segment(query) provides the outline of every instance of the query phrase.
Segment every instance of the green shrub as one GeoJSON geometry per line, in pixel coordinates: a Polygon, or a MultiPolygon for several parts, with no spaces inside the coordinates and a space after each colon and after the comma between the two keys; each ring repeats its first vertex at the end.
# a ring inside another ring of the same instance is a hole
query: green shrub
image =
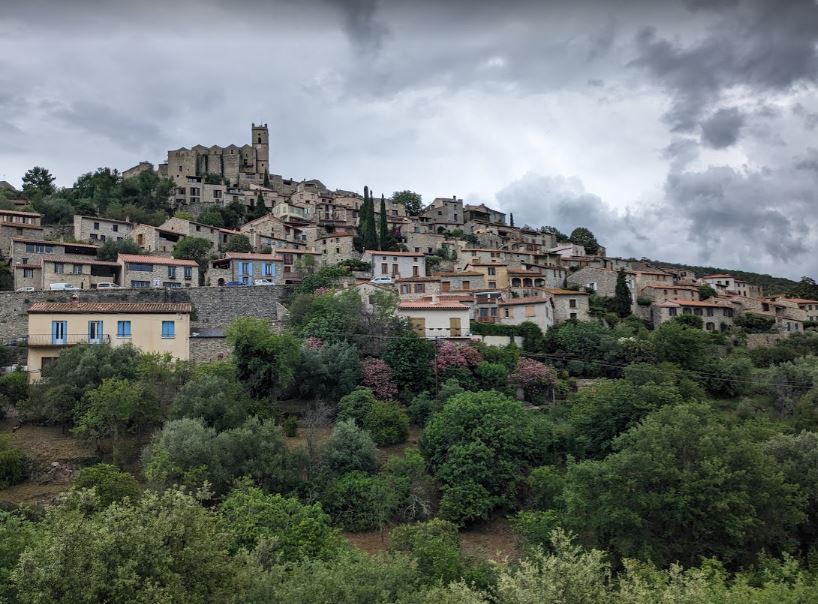
{"type": "Polygon", "coordinates": [[[296,418],[292,416],[288,416],[284,421],[282,425],[283,431],[285,436],[290,437],[296,437],[297,433],[298,424],[296,418]]]}
{"type": "Polygon", "coordinates": [[[338,422],[334,427],[322,451],[322,461],[327,470],[333,475],[341,475],[356,471],[362,471],[368,473],[374,473],[377,467],[376,450],[372,437],[356,425],[352,419],[338,422]]]}
{"type": "Polygon", "coordinates": [[[438,407],[437,402],[431,398],[427,391],[423,391],[412,399],[407,409],[409,417],[413,424],[420,426],[424,426],[433,413],[438,407]]]}
{"type": "Polygon", "coordinates": [[[139,497],[141,492],[138,482],[130,473],[120,471],[116,466],[101,463],[96,465],[84,468],[78,474],[73,484],[74,489],[95,489],[101,506],[106,507],[112,503],[120,501],[127,497],[133,500],[139,497]]]}
{"type": "Polygon", "coordinates": [[[26,470],[25,459],[20,449],[12,448],[7,440],[5,442],[0,442],[0,488],[5,488],[19,483],[25,480],[27,474],[26,470]]]}
{"type": "Polygon", "coordinates": [[[393,504],[392,493],[385,482],[378,477],[369,475],[363,472],[355,471],[342,476],[331,484],[324,497],[323,506],[332,517],[334,522],[345,530],[358,532],[363,531],[373,530],[383,525],[391,515],[393,504]]]}
{"type": "Polygon", "coordinates": [[[376,401],[364,419],[364,428],[372,437],[377,446],[384,446],[398,444],[406,441],[408,436],[409,419],[406,413],[397,403],[376,401]]]}
{"type": "Polygon", "coordinates": [[[20,371],[16,371],[0,376],[0,394],[5,395],[13,405],[22,400],[26,399],[28,395],[28,376],[26,372],[20,371]]]}
{"type": "Polygon", "coordinates": [[[428,521],[414,524],[397,526],[390,532],[390,551],[409,554],[415,560],[421,577],[426,582],[447,584],[462,578],[464,567],[459,548],[459,537],[456,524],[443,520],[434,519],[428,521]]]}

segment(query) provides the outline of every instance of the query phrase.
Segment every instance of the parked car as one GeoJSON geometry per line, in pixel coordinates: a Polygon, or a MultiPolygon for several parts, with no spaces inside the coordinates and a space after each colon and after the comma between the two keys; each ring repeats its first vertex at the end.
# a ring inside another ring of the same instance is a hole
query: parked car
{"type": "Polygon", "coordinates": [[[274,285],[273,281],[272,281],[268,279],[257,279],[253,282],[255,286],[270,286],[274,285]]]}
{"type": "Polygon", "coordinates": [[[78,288],[72,284],[68,283],[53,283],[49,285],[49,290],[54,291],[69,291],[78,290],[81,288],[78,288]]]}
{"type": "Polygon", "coordinates": [[[24,286],[26,287],[21,287],[16,289],[15,291],[18,292],[34,292],[35,288],[31,286],[24,286]]]}
{"type": "Polygon", "coordinates": [[[224,284],[227,287],[242,287],[246,286],[246,284],[242,282],[238,281],[229,281],[224,284]]]}
{"type": "Polygon", "coordinates": [[[121,286],[111,282],[101,282],[96,285],[97,290],[98,289],[121,289],[121,286]]]}
{"type": "Polygon", "coordinates": [[[373,277],[370,281],[370,283],[377,284],[391,284],[394,282],[391,276],[384,275],[380,276],[373,277]]]}

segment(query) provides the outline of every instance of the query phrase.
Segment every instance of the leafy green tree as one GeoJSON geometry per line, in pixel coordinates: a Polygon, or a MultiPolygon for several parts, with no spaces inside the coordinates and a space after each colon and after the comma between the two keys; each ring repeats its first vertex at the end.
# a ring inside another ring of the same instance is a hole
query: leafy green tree
{"type": "Polygon", "coordinates": [[[25,457],[21,451],[11,445],[11,442],[7,435],[0,436],[0,489],[17,484],[25,480],[28,472],[25,457]]]}
{"type": "Polygon", "coordinates": [[[50,196],[45,198],[36,198],[32,203],[33,209],[42,214],[42,220],[44,224],[70,224],[73,220],[74,208],[69,201],[61,197],[54,196],[50,196]]]}
{"type": "Polygon", "coordinates": [[[325,289],[337,287],[341,279],[350,275],[350,271],[344,267],[338,266],[324,266],[315,272],[304,277],[302,281],[295,289],[295,294],[311,294],[320,289],[325,289]]]}
{"type": "Polygon", "coordinates": [[[247,477],[256,485],[268,491],[287,493],[299,485],[303,465],[300,456],[289,451],[279,427],[271,421],[261,421],[253,417],[240,426],[219,433],[203,424],[201,419],[181,419],[167,422],[143,453],[142,462],[145,475],[152,483],[165,487],[178,484],[199,489],[207,480],[216,494],[225,493],[237,478],[247,477]]]}
{"type": "Polygon", "coordinates": [[[7,602],[18,602],[16,590],[12,584],[11,573],[17,565],[20,556],[27,548],[40,538],[40,526],[34,521],[19,510],[15,511],[8,511],[2,510],[0,514],[0,601],[7,602]]]}
{"type": "Polygon", "coordinates": [[[734,320],[734,325],[747,333],[768,333],[774,331],[775,319],[750,313],[746,313],[738,316],[734,320]]]}
{"type": "Polygon", "coordinates": [[[416,216],[420,214],[423,208],[422,201],[422,197],[420,194],[407,190],[393,192],[392,201],[401,203],[405,206],[407,214],[411,216],[416,216]]]}
{"type": "Polygon", "coordinates": [[[611,451],[614,438],[640,421],[650,412],[662,407],[681,403],[682,399],[674,385],[649,383],[638,386],[624,380],[599,380],[590,388],[582,390],[572,397],[569,414],[568,423],[571,429],[571,452],[579,458],[603,458],[611,451]]]}
{"type": "Polygon", "coordinates": [[[690,566],[702,557],[716,556],[728,564],[751,562],[763,549],[773,554],[790,548],[795,528],[804,520],[803,503],[796,486],[786,482],[774,458],[764,452],[754,440],[752,433],[741,427],[725,425],[709,406],[701,404],[683,404],[665,407],[649,415],[638,425],[618,437],[613,444],[616,452],[600,461],[586,461],[569,466],[566,477],[564,525],[575,530],[586,540],[610,551],[618,558],[633,557],[651,561],[661,567],[677,561],[690,566]]]}
{"type": "Polygon", "coordinates": [[[62,423],[76,421],[80,415],[75,412],[83,410],[78,405],[87,391],[99,387],[105,379],[136,379],[136,363],[139,356],[138,350],[130,345],[126,345],[113,347],[109,344],[86,344],[68,348],[61,353],[57,360],[44,368],[41,381],[32,387],[29,398],[21,403],[20,408],[25,418],[46,421],[52,423],[62,423]]]}
{"type": "Polygon", "coordinates": [[[409,420],[405,411],[395,403],[385,402],[376,399],[371,390],[364,388],[358,388],[340,400],[338,419],[340,421],[352,420],[360,427],[368,432],[376,444],[380,446],[397,444],[405,441],[408,435],[408,426],[409,420]]]}
{"type": "Polygon", "coordinates": [[[716,290],[712,286],[708,284],[701,284],[698,288],[699,299],[703,301],[709,299],[716,297],[718,295],[716,290]]]}
{"type": "Polygon", "coordinates": [[[465,570],[465,565],[460,553],[460,542],[457,525],[438,518],[424,522],[397,526],[390,532],[390,550],[410,555],[416,562],[420,576],[428,583],[439,583],[446,584],[461,579],[465,570]]]}
{"type": "Polygon", "coordinates": [[[125,434],[142,432],[161,423],[161,410],[155,397],[149,396],[142,384],[123,379],[106,379],[96,388],[86,391],[81,409],[77,417],[74,432],[81,437],[97,439],[112,438],[115,458],[117,456],[120,440],[125,434]]]}
{"type": "Polygon", "coordinates": [[[197,219],[199,223],[221,228],[225,228],[225,222],[224,217],[220,208],[214,206],[207,208],[200,213],[197,219]]]}
{"type": "Polygon", "coordinates": [[[361,371],[359,355],[357,349],[347,342],[341,341],[333,343],[324,344],[316,349],[306,347],[302,349],[295,371],[295,377],[293,386],[300,398],[332,401],[336,400],[352,391],[360,380],[361,371]]]}
{"type": "Polygon", "coordinates": [[[102,244],[97,250],[97,259],[105,261],[116,261],[119,254],[139,254],[143,253],[141,248],[131,238],[127,237],[120,240],[109,240],[102,244]]]}
{"type": "Polygon", "coordinates": [[[205,275],[207,271],[211,252],[212,243],[206,239],[198,237],[187,236],[178,241],[174,246],[172,256],[177,259],[193,260],[199,265],[199,285],[203,285],[205,275]]]}
{"type": "MultiPolygon", "coordinates": [[[[111,219],[158,226],[166,220],[168,215],[167,211],[163,208],[151,209],[131,203],[126,203],[116,202],[109,204],[105,210],[101,212],[102,216],[111,219]]],[[[127,183],[135,179],[128,179],[127,183]]]]}
{"type": "Polygon", "coordinates": [[[293,330],[304,338],[316,338],[325,343],[348,342],[352,344],[362,345],[366,335],[364,320],[365,313],[360,295],[353,287],[336,293],[331,291],[320,295],[308,296],[304,295],[296,297],[291,305],[290,325],[293,330]]]}
{"type": "Polygon", "coordinates": [[[373,476],[362,471],[353,471],[343,475],[331,483],[323,499],[323,505],[335,523],[345,530],[355,532],[373,530],[384,526],[393,513],[394,493],[390,490],[388,484],[378,476],[373,476]]]}
{"type": "Polygon", "coordinates": [[[94,465],[81,469],[74,480],[72,488],[76,490],[87,489],[94,489],[100,505],[103,508],[127,498],[134,502],[141,495],[141,489],[136,479],[130,473],[121,471],[115,466],[103,463],[94,465]]]}
{"type": "Polygon", "coordinates": [[[274,333],[267,322],[262,319],[246,317],[237,320],[229,326],[226,332],[227,340],[234,348],[233,357],[239,380],[254,398],[263,398],[278,395],[291,385],[294,375],[295,364],[299,353],[299,342],[288,332],[274,333]]]}
{"type": "Polygon", "coordinates": [[[226,536],[220,524],[213,521],[213,513],[203,508],[194,497],[172,490],[161,493],[148,492],[131,504],[114,504],[88,518],[81,510],[68,507],[58,508],[48,514],[39,535],[22,554],[16,568],[12,573],[12,582],[20,602],[210,602],[231,600],[239,587],[240,565],[230,558],[225,548],[226,536]]]}
{"type": "Polygon", "coordinates": [[[709,393],[716,397],[730,398],[750,394],[754,383],[753,374],[754,370],[752,362],[748,356],[742,356],[734,354],[728,357],[712,359],[706,373],[701,376],[701,380],[709,393]]]}
{"type": "Polygon", "coordinates": [[[711,335],[698,328],[687,326],[675,320],[664,323],[654,331],[653,340],[656,350],[657,357],[660,362],[671,362],[685,369],[692,370],[701,369],[708,364],[708,360],[713,353],[713,340],[711,335]]]}
{"type": "Polygon", "coordinates": [[[631,292],[627,282],[627,276],[623,268],[618,271],[615,289],[615,293],[613,301],[613,309],[620,317],[624,318],[631,314],[632,298],[631,292]]]}
{"type": "Polygon", "coordinates": [[[370,250],[375,250],[379,248],[379,243],[376,224],[374,206],[374,202],[371,191],[366,205],[366,219],[364,224],[363,239],[364,248],[370,250]]]}
{"type": "Polygon", "coordinates": [[[231,536],[230,549],[235,551],[241,548],[256,552],[265,558],[265,567],[280,564],[290,565],[305,560],[332,560],[346,548],[344,542],[337,530],[331,527],[329,515],[325,514],[319,504],[304,505],[294,498],[268,494],[255,487],[244,484],[231,491],[219,506],[219,514],[226,521],[227,529],[231,536]]]}
{"type": "Polygon", "coordinates": [[[22,178],[23,188],[23,193],[28,199],[37,200],[55,193],[56,189],[54,185],[55,177],[51,174],[49,170],[40,166],[37,166],[27,171],[22,178]]]}
{"type": "Polygon", "coordinates": [[[593,377],[608,376],[618,376],[624,349],[615,333],[609,328],[598,323],[587,321],[565,323],[547,331],[545,335],[546,352],[559,355],[563,354],[568,358],[567,369],[574,375],[581,375],[593,377]]]}
{"type": "Polygon", "coordinates": [[[335,425],[322,451],[321,458],[323,464],[329,472],[337,476],[355,471],[372,473],[377,469],[376,451],[374,442],[371,436],[358,427],[353,420],[342,420],[335,425]]]}
{"type": "Polygon", "coordinates": [[[206,425],[220,431],[238,426],[247,418],[250,403],[238,383],[217,375],[205,374],[196,377],[181,387],[173,402],[170,412],[171,419],[192,418],[201,418],[206,425]]]}
{"type": "Polygon", "coordinates": [[[435,355],[434,345],[409,330],[396,337],[389,340],[383,354],[383,359],[392,369],[395,380],[401,391],[410,392],[419,392],[428,389],[433,383],[432,362],[435,355]]]}
{"type": "Polygon", "coordinates": [[[600,246],[592,232],[588,229],[584,227],[577,227],[572,232],[569,238],[570,242],[584,247],[587,254],[595,255],[600,246]]]}
{"type": "Polygon", "coordinates": [[[420,440],[420,449],[433,475],[443,483],[442,518],[461,524],[483,518],[495,507],[513,507],[516,503],[518,489],[528,469],[545,461],[551,438],[544,424],[522,407],[519,402],[495,392],[474,392],[453,396],[429,421],[420,440]]]}
{"type": "Polygon", "coordinates": [[[252,245],[247,235],[241,234],[231,235],[230,234],[224,247],[224,252],[252,252],[252,245]]]}

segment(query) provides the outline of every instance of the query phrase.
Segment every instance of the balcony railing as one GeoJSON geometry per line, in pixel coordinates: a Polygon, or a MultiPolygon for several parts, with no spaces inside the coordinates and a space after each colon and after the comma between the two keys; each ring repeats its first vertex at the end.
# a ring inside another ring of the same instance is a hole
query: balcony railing
{"type": "Polygon", "coordinates": [[[92,338],[87,334],[68,334],[60,338],[50,334],[32,334],[28,336],[28,347],[55,347],[70,346],[89,343],[93,344],[110,343],[110,335],[102,335],[92,338]]]}

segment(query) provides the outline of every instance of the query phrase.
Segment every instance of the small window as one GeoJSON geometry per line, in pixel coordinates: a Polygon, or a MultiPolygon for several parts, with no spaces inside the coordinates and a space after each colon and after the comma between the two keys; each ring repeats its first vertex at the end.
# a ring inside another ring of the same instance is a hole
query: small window
{"type": "Polygon", "coordinates": [[[131,321],[127,320],[122,320],[117,322],[117,337],[122,338],[126,338],[131,337],[131,321]]]}
{"type": "Polygon", "coordinates": [[[177,278],[176,277],[176,267],[174,266],[168,266],[168,278],[173,279],[177,278]]]}
{"type": "Polygon", "coordinates": [[[72,267],[72,271],[74,275],[79,275],[83,274],[83,268],[81,264],[74,264],[72,267]]]}
{"type": "Polygon", "coordinates": [[[23,277],[26,278],[33,278],[33,269],[27,268],[23,270],[23,277]]]}
{"type": "Polygon", "coordinates": [[[119,225],[114,224],[112,227],[113,232],[118,232],[119,225]]]}
{"type": "Polygon", "coordinates": [[[574,309],[577,308],[577,300],[575,299],[569,299],[569,308],[570,308],[574,309]]]}
{"type": "Polygon", "coordinates": [[[162,327],[161,338],[175,338],[175,321],[162,321],[162,327]]]}
{"type": "Polygon", "coordinates": [[[577,313],[570,313],[570,319],[577,319],[577,313]]]}
{"type": "Polygon", "coordinates": [[[94,230],[99,230],[100,227],[100,223],[98,222],[94,222],[94,227],[93,225],[94,230]]]}
{"type": "Polygon", "coordinates": [[[188,266],[184,267],[184,277],[187,281],[188,280],[192,279],[192,267],[188,266]]]}
{"type": "Polygon", "coordinates": [[[64,272],[64,264],[62,263],[55,263],[54,266],[54,272],[57,274],[63,274],[64,272]]]}

